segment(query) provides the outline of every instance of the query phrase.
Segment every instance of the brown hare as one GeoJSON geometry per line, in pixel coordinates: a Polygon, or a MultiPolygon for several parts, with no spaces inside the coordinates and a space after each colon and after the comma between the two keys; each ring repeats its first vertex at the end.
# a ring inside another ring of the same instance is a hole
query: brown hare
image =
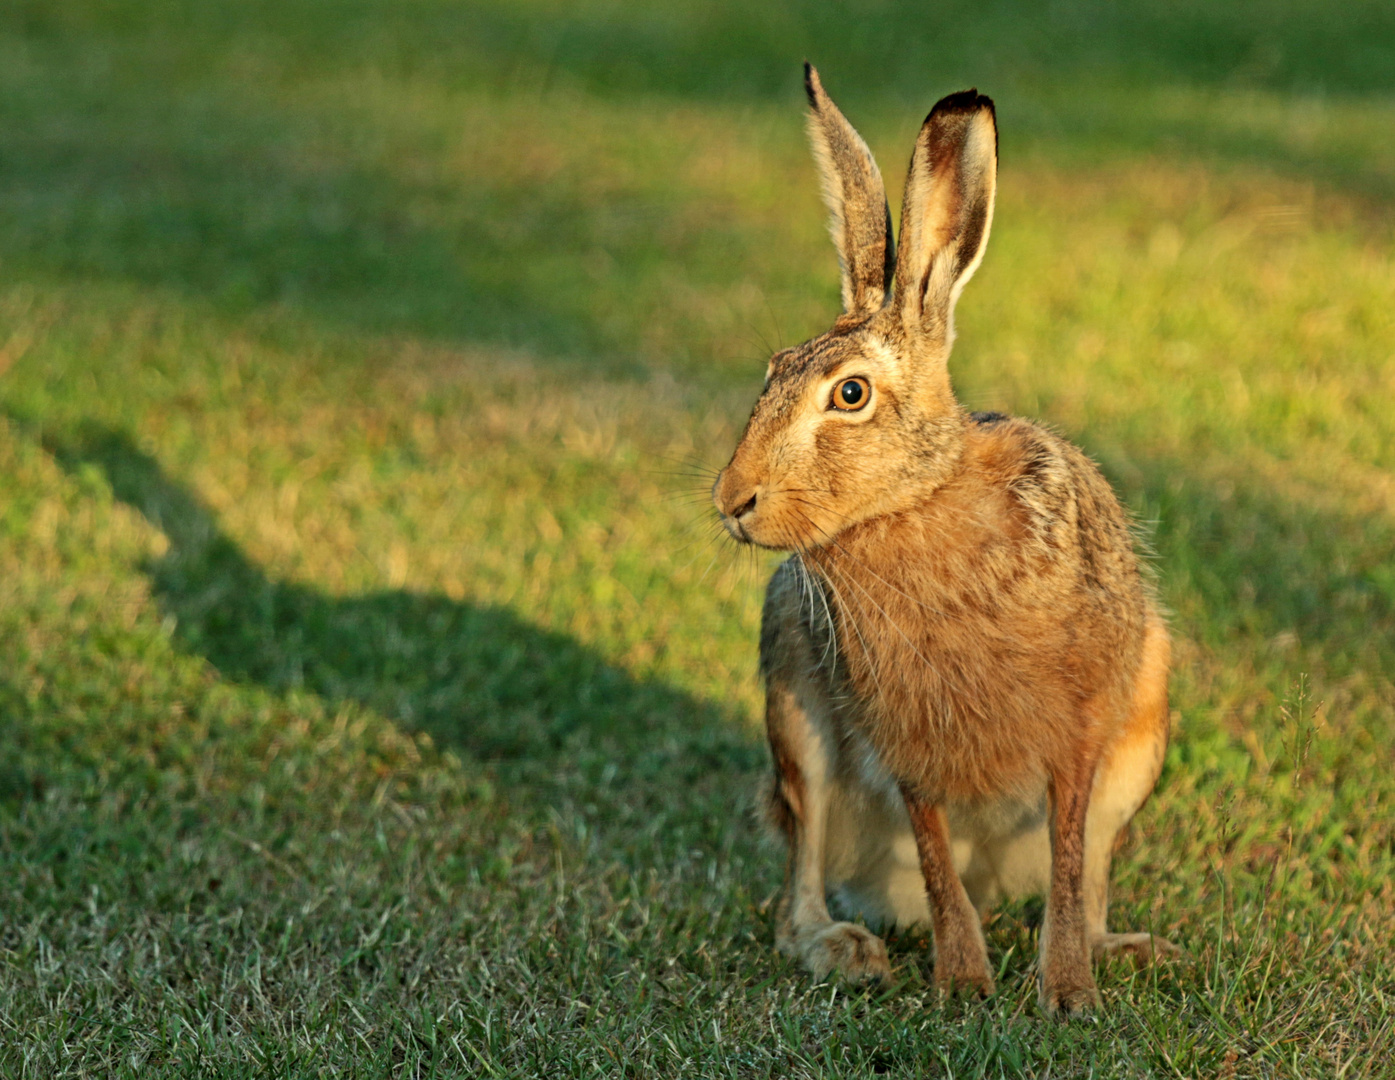
{"type": "Polygon", "coordinates": [[[1080,1013],[1099,1003],[1091,956],[1122,949],[1144,958],[1175,947],[1147,934],[1110,934],[1106,922],[1110,860],[1117,840],[1158,779],[1168,737],[1169,635],[1135,553],[1129,521],[1097,467],[1078,449],[1039,425],[998,414],[970,414],[954,399],[947,367],[956,299],[982,259],[994,211],[998,139],[992,100],[971,90],[941,99],[920,129],[910,164],[896,246],[881,175],[869,151],[806,64],[810,132],[841,267],[843,311],[828,332],[772,357],[763,392],[712,494],[725,526],[738,541],[793,553],[768,584],[760,649],[773,765],[772,816],[789,844],[788,880],[778,916],[777,945],[815,973],[877,978],[890,973],[884,943],[861,925],[833,920],[828,903],[875,926],[927,922],[933,930],[936,985],[989,993],[993,987],[979,913],[1002,896],[1046,892],[1039,962],[1039,1000],[1049,1015],[1080,1013]]]}

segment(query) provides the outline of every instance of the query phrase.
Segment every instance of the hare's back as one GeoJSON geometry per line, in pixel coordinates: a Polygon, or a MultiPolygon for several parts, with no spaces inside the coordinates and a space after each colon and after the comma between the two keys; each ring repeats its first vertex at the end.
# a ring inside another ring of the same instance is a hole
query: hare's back
{"type": "Polygon", "coordinates": [[[1125,594],[1136,592],[1131,583],[1138,578],[1135,538],[1128,516],[1101,470],[1082,450],[1041,423],[997,413],[973,413],[970,438],[971,460],[977,463],[982,481],[1007,495],[1006,506],[1015,519],[1025,543],[1038,546],[1069,565],[1078,562],[1086,585],[1102,588],[1121,587],[1125,594]]]}

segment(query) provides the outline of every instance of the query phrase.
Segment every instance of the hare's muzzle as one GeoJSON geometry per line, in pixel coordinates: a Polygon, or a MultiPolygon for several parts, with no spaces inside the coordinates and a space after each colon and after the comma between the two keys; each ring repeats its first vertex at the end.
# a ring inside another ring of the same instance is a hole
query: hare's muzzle
{"type": "Polygon", "coordinates": [[[758,501],[759,490],[757,486],[741,482],[729,466],[719,476],[713,488],[713,501],[721,517],[723,525],[734,538],[743,543],[751,543],[752,539],[745,528],[755,513],[758,501]]]}

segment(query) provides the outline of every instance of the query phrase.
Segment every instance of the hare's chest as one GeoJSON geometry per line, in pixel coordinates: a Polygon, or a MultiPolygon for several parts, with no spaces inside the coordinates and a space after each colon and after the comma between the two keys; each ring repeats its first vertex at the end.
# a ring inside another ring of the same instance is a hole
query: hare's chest
{"type": "Polygon", "coordinates": [[[1005,635],[958,626],[936,627],[920,619],[919,632],[873,635],[847,624],[839,627],[839,649],[847,690],[844,707],[848,723],[893,778],[953,803],[1038,791],[1048,766],[1065,740],[1071,713],[1070,679],[1060,679],[1036,653],[1005,635]]]}

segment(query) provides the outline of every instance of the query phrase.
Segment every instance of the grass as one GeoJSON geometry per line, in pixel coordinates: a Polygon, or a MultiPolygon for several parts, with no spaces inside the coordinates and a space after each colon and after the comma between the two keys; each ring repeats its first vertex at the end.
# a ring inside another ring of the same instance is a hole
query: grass
{"type": "Polygon", "coordinates": [[[651,4],[75,1],[8,5],[0,24],[0,1076],[443,1076],[1395,1076],[1395,769],[1395,411],[1395,25],[1381,3],[950,5],[651,4]],[[836,280],[799,121],[798,61],[808,53],[896,185],[918,120],[939,93],[974,82],[999,100],[1004,171],[991,253],[961,305],[956,384],[967,403],[1041,416],[1089,448],[1151,531],[1177,641],[1173,741],[1163,779],[1115,865],[1115,922],[1160,931],[1192,951],[1192,964],[1100,972],[1107,1010],[1096,1025],[1048,1025],[1034,1007],[1034,905],[1005,908],[987,929],[1002,988],[987,1004],[936,1000],[923,939],[894,941],[895,984],[879,992],[813,982],[772,951],[770,917],[782,865],[746,813],[765,766],[754,658],[764,560],[714,545],[697,470],[722,463],[759,388],[766,353],[828,324],[836,280]]]}

